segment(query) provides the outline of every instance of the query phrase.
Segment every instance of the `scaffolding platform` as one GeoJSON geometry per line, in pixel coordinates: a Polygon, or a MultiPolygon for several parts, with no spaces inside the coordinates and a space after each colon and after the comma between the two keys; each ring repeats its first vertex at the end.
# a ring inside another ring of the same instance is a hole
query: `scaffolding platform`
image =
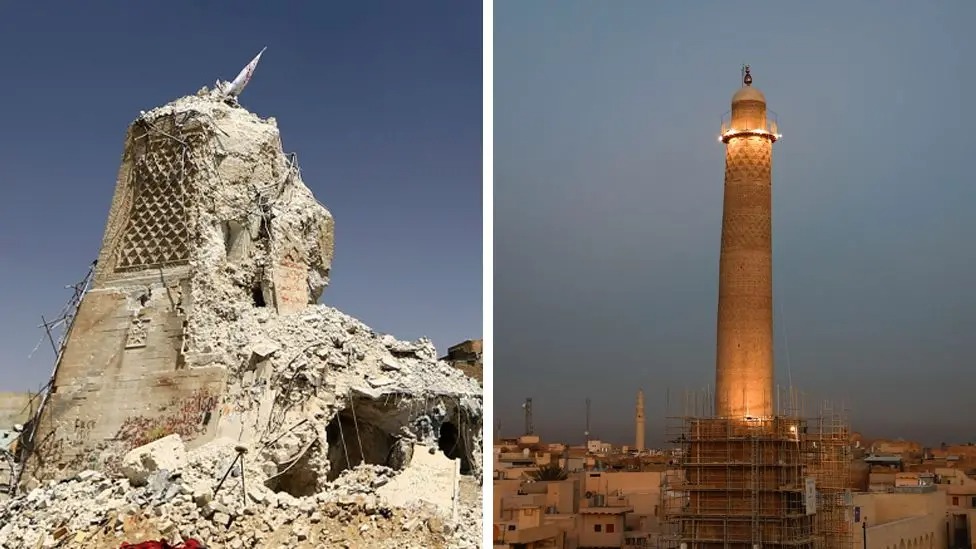
{"type": "Polygon", "coordinates": [[[667,528],[664,547],[679,549],[740,549],[766,548],[853,549],[853,532],[851,513],[850,466],[851,462],[850,433],[843,415],[824,404],[820,416],[811,419],[785,414],[767,418],[726,418],[689,415],[668,418],[668,436],[675,445],[674,459],[662,480],[662,507],[667,528]]]}

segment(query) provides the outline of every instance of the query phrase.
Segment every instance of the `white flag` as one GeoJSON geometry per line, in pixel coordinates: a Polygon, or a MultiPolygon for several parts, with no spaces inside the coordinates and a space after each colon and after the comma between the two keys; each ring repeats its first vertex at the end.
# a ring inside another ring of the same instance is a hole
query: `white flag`
{"type": "Polygon", "coordinates": [[[237,76],[227,87],[225,92],[227,96],[239,96],[243,89],[248,84],[259,61],[266,48],[265,46],[255,57],[237,76]]]}

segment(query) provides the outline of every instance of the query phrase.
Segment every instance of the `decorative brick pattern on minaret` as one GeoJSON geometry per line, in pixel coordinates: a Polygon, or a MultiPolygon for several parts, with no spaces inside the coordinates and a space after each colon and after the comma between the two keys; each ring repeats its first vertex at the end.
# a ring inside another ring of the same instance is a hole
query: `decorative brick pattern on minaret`
{"type": "Polygon", "coordinates": [[[717,334],[716,415],[720,417],[769,417],[773,415],[773,345],[771,187],[772,144],[777,138],[775,125],[768,124],[765,98],[761,92],[751,86],[751,75],[746,67],[744,86],[734,95],[728,126],[723,125],[722,141],[726,144],[726,161],[720,265],[717,334]]]}

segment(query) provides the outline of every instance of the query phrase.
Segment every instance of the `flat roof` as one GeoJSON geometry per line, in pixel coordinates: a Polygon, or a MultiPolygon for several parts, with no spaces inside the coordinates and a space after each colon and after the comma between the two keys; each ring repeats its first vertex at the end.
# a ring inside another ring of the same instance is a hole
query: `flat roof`
{"type": "Polygon", "coordinates": [[[864,458],[865,463],[898,463],[902,462],[902,458],[899,456],[869,456],[864,458]]]}
{"type": "Polygon", "coordinates": [[[620,514],[624,514],[629,512],[633,512],[633,507],[621,507],[617,506],[613,507],[605,507],[582,507],[579,511],[580,514],[610,514],[615,515],[620,514]]]}

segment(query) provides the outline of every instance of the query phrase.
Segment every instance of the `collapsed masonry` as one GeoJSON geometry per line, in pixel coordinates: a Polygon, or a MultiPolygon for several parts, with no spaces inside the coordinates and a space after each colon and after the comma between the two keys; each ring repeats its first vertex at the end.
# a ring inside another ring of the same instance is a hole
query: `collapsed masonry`
{"type": "Polygon", "coordinates": [[[84,295],[68,333],[42,413],[31,426],[22,483],[26,488],[48,480],[68,479],[87,469],[119,474],[127,452],[168,435],[178,434],[190,450],[216,440],[231,440],[248,448],[249,481],[295,497],[314,497],[347,470],[366,464],[398,471],[409,469],[415,449],[433,448],[455,461],[461,472],[481,479],[482,392],[479,384],[436,358],[436,350],[427,338],[408,343],[372,331],[361,322],[330,307],[315,304],[329,280],[333,252],[334,220],[304,184],[294,155],[284,155],[275,119],[262,119],[205,89],[143,114],[130,126],[109,218],[91,289],[84,295]]]}

